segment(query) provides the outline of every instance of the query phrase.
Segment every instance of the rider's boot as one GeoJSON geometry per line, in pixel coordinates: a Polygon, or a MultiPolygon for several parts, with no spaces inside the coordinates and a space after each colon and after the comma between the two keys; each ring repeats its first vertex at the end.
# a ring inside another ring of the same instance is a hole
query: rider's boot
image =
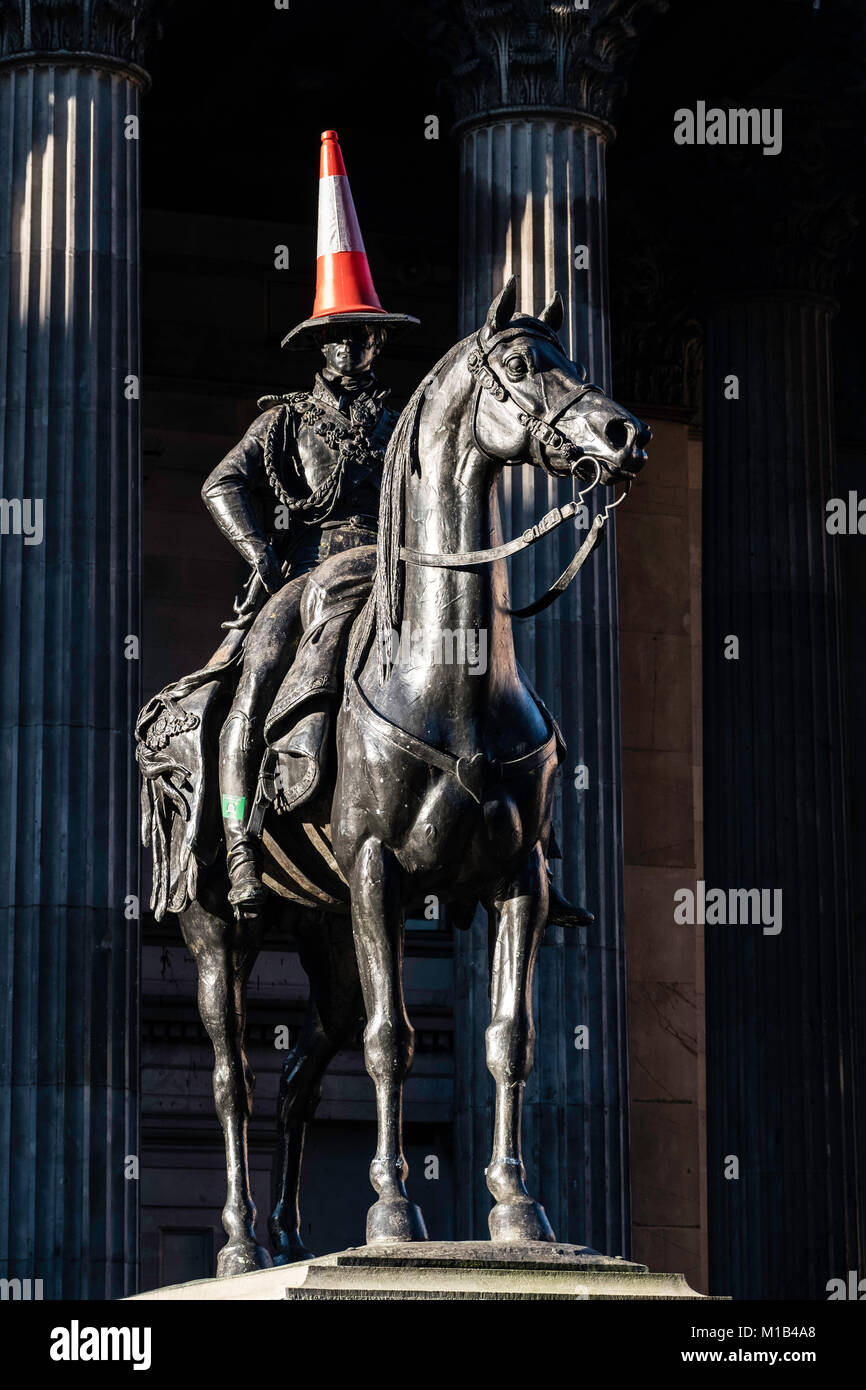
{"type": "Polygon", "coordinates": [[[260,757],[254,736],[253,719],[241,711],[233,710],[225,724],[220,739],[220,784],[223,824],[227,850],[227,865],[230,881],[229,901],[238,917],[258,910],[268,896],[261,878],[261,849],[258,839],[247,829],[256,791],[257,776],[260,757]]]}
{"type": "MultiPolygon", "coordinates": [[[[595,921],[594,915],[586,908],[570,903],[554,885],[549,861],[546,865],[548,881],[549,903],[547,921],[549,925],[558,925],[571,928],[592,925],[595,921]]],[[[546,861],[562,858],[553,825],[551,825],[547,844],[546,861]]]]}
{"type": "Polygon", "coordinates": [[[231,886],[228,899],[238,917],[244,912],[258,910],[268,894],[261,880],[261,852],[257,841],[252,836],[243,835],[228,849],[227,864],[231,886]]]}
{"type": "Polygon", "coordinates": [[[548,925],[559,925],[567,927],[575,927],[592,925],[595,921],[594,915],[582,906],[570,903],[554,885],[548,867],[548,891],[549,895],[548,920],[548,925]]]}

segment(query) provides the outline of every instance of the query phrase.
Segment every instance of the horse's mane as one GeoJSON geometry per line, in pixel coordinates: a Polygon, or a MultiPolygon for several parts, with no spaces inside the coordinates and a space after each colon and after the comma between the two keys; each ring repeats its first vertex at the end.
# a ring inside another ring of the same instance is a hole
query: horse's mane
{"type": "Polygon", "coordinates": [[[347,683],[355,677],[368,647],[370,637],[375,626],[380,680],[387,680],[392,667],[391,634],[399,629],[402,618],[403,578],[399,556],[404,537],[406,477],[412,471],[419,471],[418,442],[421,415],[429,387],[451,365],[471,338],[467,338],[454,345],[421,381],[400,416],[388,446],[383,468],[377,549],[377,562],[371,596],[353,630],[346,666],[347,683]]]}

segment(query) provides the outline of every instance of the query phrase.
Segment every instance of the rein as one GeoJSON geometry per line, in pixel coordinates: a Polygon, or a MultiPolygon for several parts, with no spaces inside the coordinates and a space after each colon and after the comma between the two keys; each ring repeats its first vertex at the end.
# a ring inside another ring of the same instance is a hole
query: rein
{"type": "MultiPolygon", "coordinates": [[[[434,568],[460,568],[491,563],[526,550],[574,516],[580,507],[583,497],[598,485],[602,467],[596,458],[582,453],[555,428],[555,422],[577,401],[589,392],[601,390],[596,385],[583,383],[543,415],[527,412],[512,396],[491,367],[479,335],[467,361],[468,368],[477,383],[477,393],[472,407],[473,429],[481,392],[486,391],[499,401],[515,408],[519,422],[541,446],[561,455],[570,464],[573,478],[582,463],[589,462],[595,465],[595,477],[572,501],[551,510],[538,523],[524,531],[520,537],[492,548],[443,554],[427,553],[400,546],[399,557],[404,562],[434,568]]],[[[629,495],[632,480],[627,478],[624,493],[595,517],[589,532],[568,566],[544,594],[523,608],[508,610],[510,616],[520,618],[533,616],[547,608],[565,592],[585,562],[601,542],[609,513],[629,495]]],[[[495,347],[510,337],[525,336],[526,330],[522,328],[509,334],[499,335],[491,346],[495,347]]],[[[482,453],[486,452],[476,439],[476,445],[482,453]]]]}

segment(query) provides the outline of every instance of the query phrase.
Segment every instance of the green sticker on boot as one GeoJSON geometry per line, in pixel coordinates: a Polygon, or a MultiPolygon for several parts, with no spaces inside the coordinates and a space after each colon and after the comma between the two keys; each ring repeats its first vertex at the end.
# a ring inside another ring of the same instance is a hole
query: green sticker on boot
{"type": "Polygon", "coordinates": [[[234,796],[222,794],[222,813],[223,819],[240,822],[243,822],[246,799],[246,796],[234,796]]]}

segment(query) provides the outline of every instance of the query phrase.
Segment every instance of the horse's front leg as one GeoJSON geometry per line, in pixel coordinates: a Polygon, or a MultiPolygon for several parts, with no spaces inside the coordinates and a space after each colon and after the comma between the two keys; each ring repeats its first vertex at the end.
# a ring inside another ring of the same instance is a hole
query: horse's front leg
{"type": "Polygon", "coordinates": [[[493,905],[497,917],[491,965],[491,1021],[486,1033],[487,1065],[496,1083],[495,1128],[492,1156],[486,1172],[487,1185],[496,1202],[489,1216],[490,1237],[497,1242],[549,1241],[556,1240],[543,1208],[527,1192],[522,1156],[521,1125],[524,1086],[532,1067],[535,1035],[532,1013],[532,983],[535,961],[547,918],[548,904],[546,866],[540,845],[536,847],[523,873],[493,905]]]}
{"type": "Polygon", "coordinates": [[[224,1133],[226,1154],[227,1198],[221,1219],[229,1240],[218,1254],[217,1277],[225,1277],[271,1266],[270,1254],[255,1241],[256,1211],[251,1192],[248,1162],[247,1135],[255,1080],[244,1053],[247,981],[261,945],[262,931],[259,920],[236,923],[226,903],[224,916],[218,916],[196,903],[181,915],[182,932],[198,969],[198,1003],[200,1016],[214,1047],[213,1088],[217,1113],[224,1133]]]}
{"type": "Polygon", "coordinates": [[[402,1147],[402,1090],[412,1062],[414,1034],[406,1014],[402,980],[404,923],[399,894],[398,869],[392,855],[375,839],[365,841],[351,873],[352,925],[367,1018],[364,1036],[365,1066],[375,1085],[378,1126],[377,1152],[370,1168],[370,1180],[379,1197],[367,1214],[366,1239],[369,1244],[428,1239],[420,1210],[409,1202],[405,1185],[408,1169],[402,1147]]]}

